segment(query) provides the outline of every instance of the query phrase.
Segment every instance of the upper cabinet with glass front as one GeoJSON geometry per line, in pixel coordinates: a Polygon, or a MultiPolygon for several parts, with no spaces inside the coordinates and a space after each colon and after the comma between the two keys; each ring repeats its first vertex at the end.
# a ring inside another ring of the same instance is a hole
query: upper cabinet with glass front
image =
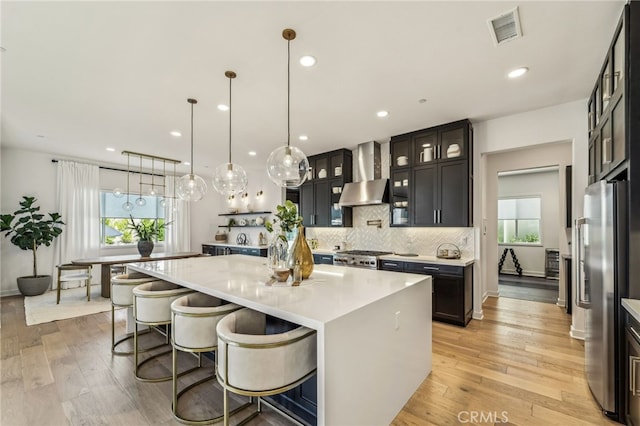
{"type": "MultiPolygon", "coordinates": [[[[634,69],[634,60],[636,69],[640,62],[637,58],[638,54],[632,55],[630,42],[632,38],[640,39],[640,35],[631,31],[630,26],[633,21],[633,15],[637,15],[636,23],[640,14],[636,5],[626,5],[603,61],[603,65],[597,78],[588,103],[589,161],[589,184],[598,180],[614,178],[626,172],[627,160],[629,156],[630,125],[626,118],[631,113],[628,92],[633,87],[629,80],[630,71],[634,69]]],[[[638,45],[638,40],[632,45],[638,45]]]]}

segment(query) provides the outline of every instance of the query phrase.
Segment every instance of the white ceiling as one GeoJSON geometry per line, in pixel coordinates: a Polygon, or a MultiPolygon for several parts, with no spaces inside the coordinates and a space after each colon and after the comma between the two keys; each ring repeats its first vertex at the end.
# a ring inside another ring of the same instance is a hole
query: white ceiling
{"type": "MultiPolygon", "coordinates": [[[[393,135],[465,118],[476,121],[588,98],[625,1],[450,2],[419,1],[413,2],[183,2],[54,2],[1,1],[2,88],[2,145],[107,163],[127,164],[122,149],[184,160],[189,158],[189,97],[198,98],[194,121],[195,171],[207,175],[228,156],[228,114],[215,108],[229,99],[225,70],[237,71],[233,86],[233,161],[250,168],[262,167],[270,151],[286,142],[286,42],[280,34],[285,27],[296,29],[298,36],[291,44],[291,141],[310,155],[373,140],[384,142],[393,135]],[[507,11],[518,5],[524,37],[495,47],[486,20],[507,11]],[[506,73],[517,66],[528,66],[530,72],[518,80],[507,80],[506,73]],[[304,54],[313,54],[319,62],[312,68],[302,68],[296,61],[304,54]],[[374,113],[384,108],[391,114],[380,120],[374,113]],[[182,138],[169,136],[170,130],[181,130],[182,138]],[[301,133],[309,136],[307,143],[296,140],[301,133]],[[248,157],[249,150],[257,151],[258,157],[248,157]]],[[[179,174],[189,169],[180,165],[179,174]]]]}

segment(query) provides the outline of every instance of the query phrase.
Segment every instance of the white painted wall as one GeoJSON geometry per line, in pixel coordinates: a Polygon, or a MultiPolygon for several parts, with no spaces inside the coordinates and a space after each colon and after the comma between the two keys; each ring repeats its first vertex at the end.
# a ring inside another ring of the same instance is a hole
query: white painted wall
{"type": "MultiPolygon", "coordinates": [[[[560,187],[564,185],[564,181],[559,181],[559,171],[554,171],[504,176],[498,177],[498,198],[512,198],[516,197],[541,196],[541,243],[537,245],[498,244],[498,256],[502,255],[504,249],[513,249],[524,275],[545,277],[545,249],[555,249],[559,248],[560,222],[560,207],[564,211],[563,201],[559,197],[560,187]]],[[[506,273],[517,273],[509,253],[505,259],[502,271],[506,273]]],[[[567,155],[570,161],[570,147],[567,146],[567,155]]],[[[520,151],[514,153],[511,155],[520,155],[520,151]]]]}
{"type": "MultiPolygon", "coordinates": [[[[497,186],[496,166],[490,168],[488,164],[493,154],[529,147],[557,142],[571,142],[571,156],[569,164],[573,164],[572,201],[572,218],[580,217],[583,207],[583,193],[587,183],[588,138],[585,119],[587,113],[586,100],[581,100],[533,111],[485,121],[474,124],[474,221],[478,238],[476,238],[476,251],[478,258],[474,270],[474,318],[482,318],[482,299],[488,295],[497,295],[497,253],[495,216],[490,208],[496,204],[497,186]]],[[[574,304],[571,335],[581,339],[584,335],[584,311],[574,304]]],[[[546,153],[543,164],[517,164],[509,165],[509,169],[534,167],[556,162],[551,153],[546,153]]],[[[574,246],[569,250],[568,242],[575,238],[567,235],[565,247],[559,246],[561,252],[575,251],[574,246]]],[[[560,181],[563,176],[561,167],[560,181]]],[[[527,160],[529,156],[520,156],[527,160]]],[[[575,281],[572,285],[575,292],[575,281]]]]}

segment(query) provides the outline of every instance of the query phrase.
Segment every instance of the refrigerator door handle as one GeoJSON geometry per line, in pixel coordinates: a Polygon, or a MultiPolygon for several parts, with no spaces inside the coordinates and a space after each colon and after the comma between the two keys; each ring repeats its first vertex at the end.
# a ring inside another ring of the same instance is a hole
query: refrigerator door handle
{"type": "Polygon", "coordinates": [[[576,231],[576,235],[578,242],[577,249],[576,294],[576,305],[579,307],[588,309],[590,305],[589,301],[584,299],[584,285],[583,287],[585,277],[584,270],[584,263],[585,259],[583,258],[584,252],[584,235],[583,226],[586,225],[586,218],[583,217],[575,220],[576,231]]]}

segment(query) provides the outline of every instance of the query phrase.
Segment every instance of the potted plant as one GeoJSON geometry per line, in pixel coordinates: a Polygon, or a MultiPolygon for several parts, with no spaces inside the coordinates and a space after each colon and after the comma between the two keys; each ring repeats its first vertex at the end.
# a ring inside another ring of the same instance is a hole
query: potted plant
{"type": "Polygon", "coordinates": [[[294,270],[299,267],[302,278],[307,279],[313,271],[313,256],[304,236],[304,228],[302,225],[303,218],[298,215],[297,207],[292,201],[287,200],[284,205],[278,205],[276,208],[275,218],[273,224],[269,221],[265,221],[265,228],[270,233],[274,232],[274,224],[279,228],[279,232],[268,248],[272,251],[269,255],[272,268],[276,269],[283,266],[282,264],[283,258],[281,252],[281,245],[283,242],[286,249],[288,242],[287,235],[290,235],[295,229],[299,230],[288,252],[285,256],[286,261],[286,265],[290,270],[294,270]]]}
{"type": "Polygon", "coordinates": [[[137,247],[141,257],[149,257],[154,247],[154,240],[164,236],[164,228],[170,224],[168,223],[160,223],[156,220],[146,219],[141,219],[137,224],[130,214],[130,220],[128,224],[127,229],[134,231],[137,235],[139,240],[138,239],[137,247]]]}
{"type": "Polygon", "coordinates": [[[40,295],[46,291],[51,283],[51,275],[38,275],[37,264],[37,250],[41,245],[50,246],[53,240],[61,234],[64,223],[58,213],[48,213],[48,219],[40,211],[40,206],[36,205],[37,198],[33,197],[23,196],[23,200],[19,203],[20,208],[12,214],[0,214],[0,231],[6,233],[5,237],[10,237],[10,241],[22,250],[31,250],[33,257],[33,275],[20,277],[17,278],[18,287],[21,293],[26,296],[40,295]]]}

